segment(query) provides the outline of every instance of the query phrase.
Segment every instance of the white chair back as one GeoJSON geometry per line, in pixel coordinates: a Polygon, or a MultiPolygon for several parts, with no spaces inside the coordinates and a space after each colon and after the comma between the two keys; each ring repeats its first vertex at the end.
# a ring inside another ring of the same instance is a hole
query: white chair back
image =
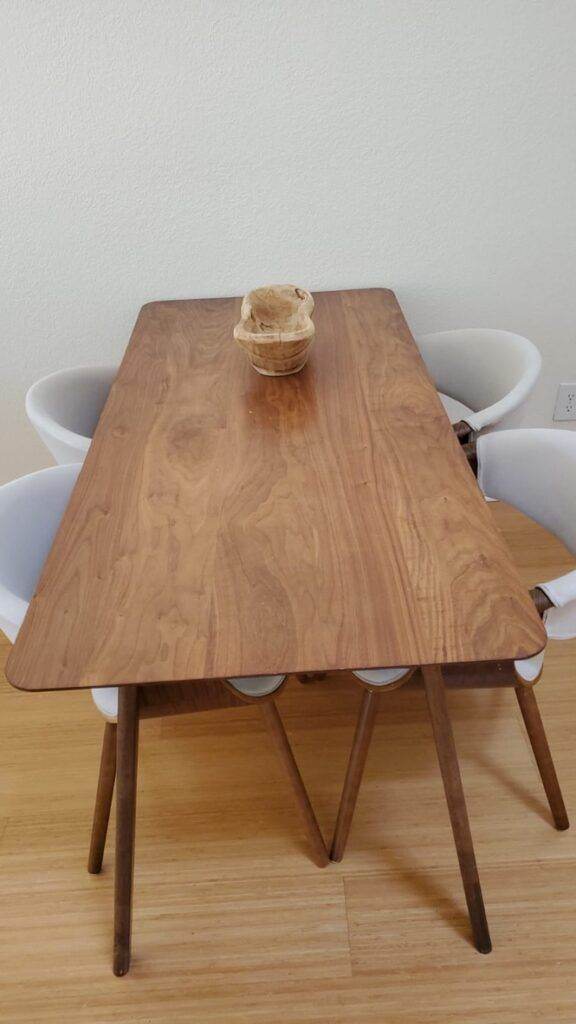
{"type": "Polygon", "coordinates": [[[546,429],[520,429],[499,431],[480,436],[477,442],[478,466],[478,482],[486,495],[509,503],[546,528],[562,540],[571,552],[576,555],[576,433],[564,430],[546,429]]]}
{"type": "Polygon", "coordinates": [[[26,396],[26,412],[32,424],[58,464],[83,462],[117,371],[117,366],[90,366],[67,369],[51,374],[32,385],[26,396]]]}
{"type": "Polygon", "coordinates": [[[523,402],[535,384],[541,370],[541,356],[535,345],[524,337],[507,331],[484,329],[463,329],[423,335],[416,339],[423,358],[438,390],[472,409],[475,413],[469,420],[473,429],[478,431],[499,421],[523,402]]]}
{"type": "Polygon", "coordinates": [[[49,551],[81,468],[80,464],[51,467],[20,478],[0,487],[0,628],[14,641],[33,595],[40,573],[49,551]]]}

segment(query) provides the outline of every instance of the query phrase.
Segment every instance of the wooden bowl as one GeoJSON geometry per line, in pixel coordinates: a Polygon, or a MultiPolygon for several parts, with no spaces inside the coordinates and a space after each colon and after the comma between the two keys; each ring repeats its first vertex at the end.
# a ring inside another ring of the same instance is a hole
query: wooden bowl
{"type": "Polygon", "coordinates": [[[298,372],[306,364],[310,345],[314,337],[315,329],[310,316],[314,307],[314,302],[310,293],[304,289],[291,285],[272,285],[255,289],[244,297],[241,309],[241,319],[234,329],[234,336],[240,346],[246,351],[253,367],[260,374],[271,376],[282,376],[298,372]]]}

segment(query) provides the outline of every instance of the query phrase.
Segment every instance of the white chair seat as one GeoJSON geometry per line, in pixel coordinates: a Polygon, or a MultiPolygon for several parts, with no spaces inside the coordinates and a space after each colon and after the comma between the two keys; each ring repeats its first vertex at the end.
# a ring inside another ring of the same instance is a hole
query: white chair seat
{"type": "Polygon", "coordinates": [[[410,668],[401,667],[403,668],[390,668],[360,669],[353,672],[356,677],[373,686],[387,686],[397,681],[412,671],[410,668]]]}
{"type": "Polygon", "coordinates": [[[117,720],[118,711],[118,687],[107,687],[103,688],[95,688],[91,690],[92,697],[96,706],[106,719],[113,721],[117,720]]]}
{"type": "Polygon", "coordinates": [[[461,402],[445,394],[439,392],[438,394],[444,408],[451,424],[455,424],[461,421],[469,422],[470,417],[473,415],[473,410],[461,402]]]}
{"type": "Polygon", "coordinates": [[[544,650],[538,654],[530,658],[516,661],[514,663],[514,667],[516,674],[520,679],[529,684],[533,684],[539,679],[542,672],[544,660],[544,650]]]}
{"type": "MultiPolygon", "coordinates": [[[[285,674],[277,675],[236,678],[229,679],[228,681],[241,695],[253,698],[259,698],[270,695],[278,689],[285,679],[285,674]]],[[[94,688],[91,692],[95,705],[105,718],[111,721],[116,721],[118,712],[118,687],[107,687],[105,688],[94,688]]]]}
{"type": "Polygon", "coordinates": [[[267,696],[276,691],[281,685],[285,678],[285,674],[278,675],[229,678],[228,682],[243,695],[248,697],[257,698],[267,696]]]}

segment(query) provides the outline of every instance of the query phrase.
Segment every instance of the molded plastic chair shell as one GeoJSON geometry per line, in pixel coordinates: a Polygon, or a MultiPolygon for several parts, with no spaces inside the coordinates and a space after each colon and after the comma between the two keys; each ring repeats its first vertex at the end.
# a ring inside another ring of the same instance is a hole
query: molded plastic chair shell
{"type": "MultiPolygon", "coordinates": [[[[569,431],[549,429],[523,429],[490,433],[479,438],[477,444],[479,484],[487,496],[507,502],[540,524],[564,542],[571,553],[576,555],[576,434],[569,431]]],[[[559,578],[538,585],[555,605],[543,614],[547,635],[555,639],[576,638],[576,569],[559,578]]],[[[543,658],[542,654],[515,663],[517,673],[524,682],[534,682],[539,677],[543,658]]]]}
{"type": "Polygon", "coordinates": [[[423,335],[415,339],[452,423],[464,419],[475,432],[495,424],[518,407],[526,398],[535,384],[541,370],[541,356],[535,345],[524,337],[507,331],[469,328],[423,335]]]}
{"type": "Polygon", "coordinates": [[[41,571],[80,471],[80,464],[47,468],[20,478],[0,487],[0,626],[11,641],[15,640],[26,613],[41,571]]]}
{"type": "Polygon", "coordinates": [[[29,390],[26,396],[26,410],[29,420],[58,464],[83,462],[89,447],[101,413],[116,375],[118,367],[108,365],[71,368],[58,371],[36,382],[29,390]]]}
{"type": "Polygon", "coordinates": [[[371,687],[384,687],[393,684],[412,672],[411,668],[387,668],[361,669],[353,671],[354,675],[363,682],[368,684],[371,687]]]}

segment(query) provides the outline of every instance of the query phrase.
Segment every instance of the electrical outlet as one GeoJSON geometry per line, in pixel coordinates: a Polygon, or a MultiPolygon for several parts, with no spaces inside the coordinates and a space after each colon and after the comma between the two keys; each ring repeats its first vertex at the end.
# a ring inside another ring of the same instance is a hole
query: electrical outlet
{"type": "Polygon", "coordinates": [[[558,387],[556,402],[553,417],[554,421],[559,421],[576,420],[576,383],[561,383],[558,387]]]}

